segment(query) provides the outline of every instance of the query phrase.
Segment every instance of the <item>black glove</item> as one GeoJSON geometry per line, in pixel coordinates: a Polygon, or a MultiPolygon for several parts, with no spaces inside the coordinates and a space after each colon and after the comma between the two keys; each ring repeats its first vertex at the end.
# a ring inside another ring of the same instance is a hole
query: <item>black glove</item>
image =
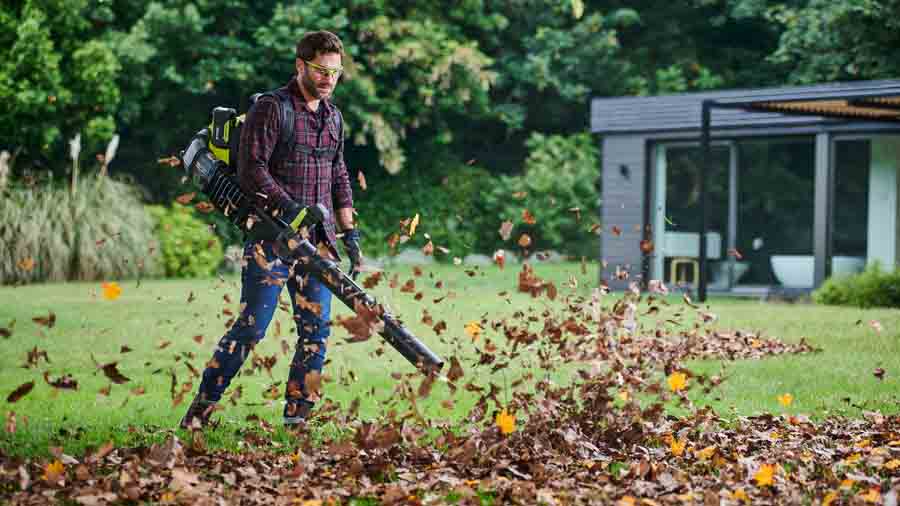
{"type": "Polygon", "coordinates": [[[351,266],[350,276],[355,280],[361,271],[361,269],[363,262],[363,258],[359,243],[360,233],[358,229],[355,228],[345,231],[342,238],[346,252],[350,260],[351,266]]]}

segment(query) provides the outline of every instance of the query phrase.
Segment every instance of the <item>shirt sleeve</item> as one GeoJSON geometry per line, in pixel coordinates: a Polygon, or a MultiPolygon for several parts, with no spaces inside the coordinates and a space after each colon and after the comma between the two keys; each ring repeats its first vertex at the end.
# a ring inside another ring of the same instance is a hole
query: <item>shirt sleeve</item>
{"type": "Polygon", "coordinates": [[[341,116],[341,128],[338,134],[338,147],[333,164],[334,176],[332,190],[332,196],[335,209],[352,208],[353,204],[352,190],[348,170],[344,158],[344,150],[343,119],[341,116]]]}
{"type": "Polygon", "coordinates": [[[246,120],[242,128],[239,149],[240,154],[237,173],[239,184],[249,197],[265,208],[282,207],[292,199],[283,188],[275,181],[270,172],[268,164],[278,142],[280,131],[280,113],[274,98],[266,96],[260,98],[247,114],[246,120]]]}

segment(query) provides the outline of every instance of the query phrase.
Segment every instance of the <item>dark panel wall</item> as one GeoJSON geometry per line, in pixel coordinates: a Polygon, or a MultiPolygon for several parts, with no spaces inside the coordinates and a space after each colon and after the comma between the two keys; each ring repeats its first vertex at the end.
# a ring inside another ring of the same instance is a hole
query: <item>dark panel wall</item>
{"type": "Polygon", "coordinates": [[[642,136],[608,136],[603,139],[602,160],[602,184],[601,221],[603,228],[600,250],[600,259],[606,266],[601,272],[601,277],[607,281],[611,289],[623,289],[631,281],[640,279],[642,257],[640,247],[644,222],[646,163],[646,139],[642,136]],[[616,275],[618,270],[626,270],[631,274],[628,279],[618,279],[616,275]]]}

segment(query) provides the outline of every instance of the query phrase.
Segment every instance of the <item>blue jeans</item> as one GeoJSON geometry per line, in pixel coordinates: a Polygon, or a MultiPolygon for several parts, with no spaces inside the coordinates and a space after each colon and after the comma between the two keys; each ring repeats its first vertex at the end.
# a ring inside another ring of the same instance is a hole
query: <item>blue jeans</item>
{"type": "Polygon", "coordinates": [[[221,339],[211,360],[204,371],[199,389],[200,398],[208,402],[218,402],[256,344],[262,340],[278,306],[278,301],[283,285],[287,285],[297,330],[298,340],[290,367],[285,399],[284,417],[287,423],[297,423],[299,413],[307,412],[315,401],[318,392],[308,392],[305,377],[311,372],[321,373],[325,359],[327,339],[330,333],[330,310],[332,293],[321,282],[302,270],[294,272],[274,256],[271,241],[246,242],[243,253],[246,264],[242,270],[241,313],[232,326],[221,339]]]}

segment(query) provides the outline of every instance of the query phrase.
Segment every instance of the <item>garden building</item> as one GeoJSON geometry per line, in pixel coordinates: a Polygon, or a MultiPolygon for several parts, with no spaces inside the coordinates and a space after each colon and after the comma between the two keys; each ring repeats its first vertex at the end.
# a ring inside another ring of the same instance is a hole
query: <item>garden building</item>
{"type": "Polygon", "coordinates": [[[873,261],[892,269],[900,262],[900,207],[898,201],[900,154],[900,79],[761,89],[730,90],[647,97],[594,98],[591,103],[591,130],[602,139],[602,184],[600,257],[604,262],[603,276],[615,290],[633,281],[663,280],[668,284],[692,285],[704,300],[707,292],[764,295],[774,290],[809,291],[829,276],[858,272],[873,261]]]}

